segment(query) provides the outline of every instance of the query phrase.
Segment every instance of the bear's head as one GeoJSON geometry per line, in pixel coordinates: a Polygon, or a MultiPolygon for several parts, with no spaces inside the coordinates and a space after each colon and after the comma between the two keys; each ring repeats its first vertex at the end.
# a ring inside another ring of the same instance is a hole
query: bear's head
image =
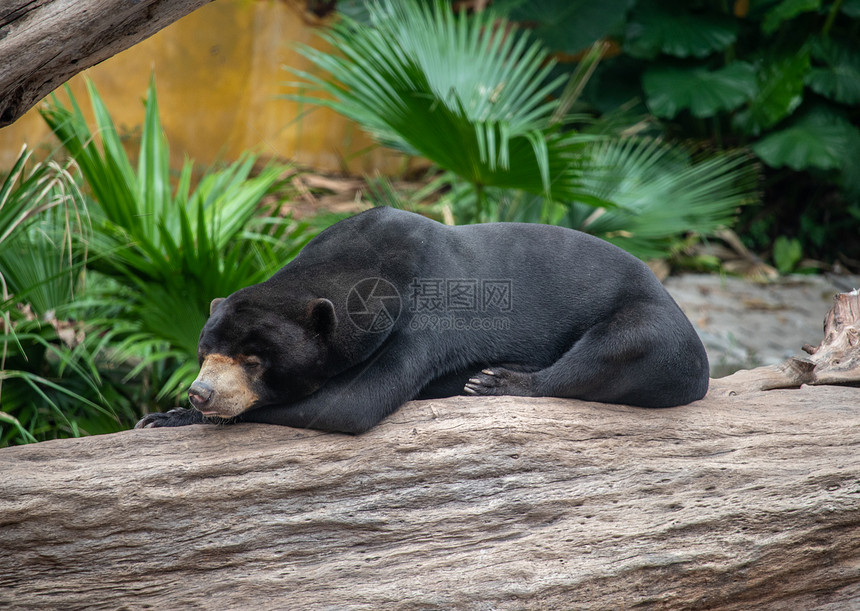
{"type": "Polygon", "coordinates": [[[281,301],[274,305],[247,290],[235,293],[228,298],[213,300],[210,306],[210,316],[201,333],[198,346],[198,357],[201,367],[199,375],[189,388],[188,394],[191,404],[204,415],[223,418],[232,418],[254,407],[277,404],[288,404],[312,393],[332,375],[331,336],[338,322],[332,302],[324,298],[308,298],[289,303],[281,301]]]}

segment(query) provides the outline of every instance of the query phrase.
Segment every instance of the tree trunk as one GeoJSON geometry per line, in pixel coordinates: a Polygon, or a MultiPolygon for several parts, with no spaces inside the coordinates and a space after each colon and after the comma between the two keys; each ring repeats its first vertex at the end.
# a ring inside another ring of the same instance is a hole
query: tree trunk
{"type": "Polygon", "coordinates": [[[860,386],[860,291],[856,290],[848,293],[841,293],[834,296],[834,303],[824,318],[824,337],[818,346],[805,345],[801,348],[810,355],[809,357],[795,356],[780,364],[748,370],[743,370],[711,382],[712,394],[736,395],[741,393],[782,388],[798,388],[805,384],[814,385],[841,384],[860,386]]]}
{"type": "Polygon", "coordinates": [[[102,61],[139,42],[211,0],[4,0],[0,9],[0,127],[12,123],[45,96],[77,73],[102,61]]]}
{"type": "Polygon", "coordinates": [[[556,399],[460,398],[410,403],[371,432],[357,437],[262,425],[211,426],[142,430],[0,450],[0,609],[123,608],[298,609],[710,609],[848,609],[860,602],[860,388],[806,387],[800,390],[751,393],[740,397],[711,397],[685,407],[651,410],[556,399]]]}

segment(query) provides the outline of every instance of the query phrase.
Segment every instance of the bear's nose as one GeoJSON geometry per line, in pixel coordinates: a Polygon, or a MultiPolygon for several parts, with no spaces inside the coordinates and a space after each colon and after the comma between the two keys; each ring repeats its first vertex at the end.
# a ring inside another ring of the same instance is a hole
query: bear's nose
{"type": "Polygon", "coordinates": [[[214,393],[213,388],[204,382],[195,381],[190,387],[188,391],[189,400],[196,409],[201,410],[210,402],[214,393]]]}

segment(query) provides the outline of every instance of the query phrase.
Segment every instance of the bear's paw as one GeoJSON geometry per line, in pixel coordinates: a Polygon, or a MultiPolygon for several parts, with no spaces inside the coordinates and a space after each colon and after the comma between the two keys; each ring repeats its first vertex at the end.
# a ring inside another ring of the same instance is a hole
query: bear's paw
{"type": "Polygon", "coordinates": [[[176,408],[164,413],[154,413],[146,415],[135,425],[135,429],[151,428],[174,427],[204,423],[204,417],[200,412],[194,409],[182,408],[176,408]]]}
{"type": "Polygon", "coordinates": [[[483,370],[470,378],[464,388],[464,394],[478,396],[497,396],[502,395],[525,396],[536,396],[534,389],[534,373],[514,371],[503,367],[491,367],[483,370]]]}

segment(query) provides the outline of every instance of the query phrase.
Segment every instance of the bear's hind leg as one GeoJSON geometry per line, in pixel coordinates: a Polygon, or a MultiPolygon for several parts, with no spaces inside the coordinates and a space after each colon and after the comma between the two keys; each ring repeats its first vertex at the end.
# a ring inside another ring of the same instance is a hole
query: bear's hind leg
{"type": "Polygon", "coordinates": [[[614,403],[644,404],[643,401],[630,400],[638,387],[644,387],[646,380],[641,367],[633,360],[624,363],[614,358],[608,360],[585,349],[588,344],[581,341],[548,368],[535,372],[516,371],[500,366],[491,366],[473,375],[463,388],[466,395],[498,396],[502,395],[560,397],[614,403]]]}
{"type": "Polygon", "coordinates": [[[685,404],[702,397],[706,393],[708,380],[707,357],[693,330],[687,332],[674,318],[659,310],[649,312],[646,306],[635,311],[622,310],[607,322],[592,328],[552,365],[532,373],[491,366],[471,377],[463,389],[466,394],[480,395],[551,396],[614,403],[621,403],[646,407],[662,407],[685,404]]]}

